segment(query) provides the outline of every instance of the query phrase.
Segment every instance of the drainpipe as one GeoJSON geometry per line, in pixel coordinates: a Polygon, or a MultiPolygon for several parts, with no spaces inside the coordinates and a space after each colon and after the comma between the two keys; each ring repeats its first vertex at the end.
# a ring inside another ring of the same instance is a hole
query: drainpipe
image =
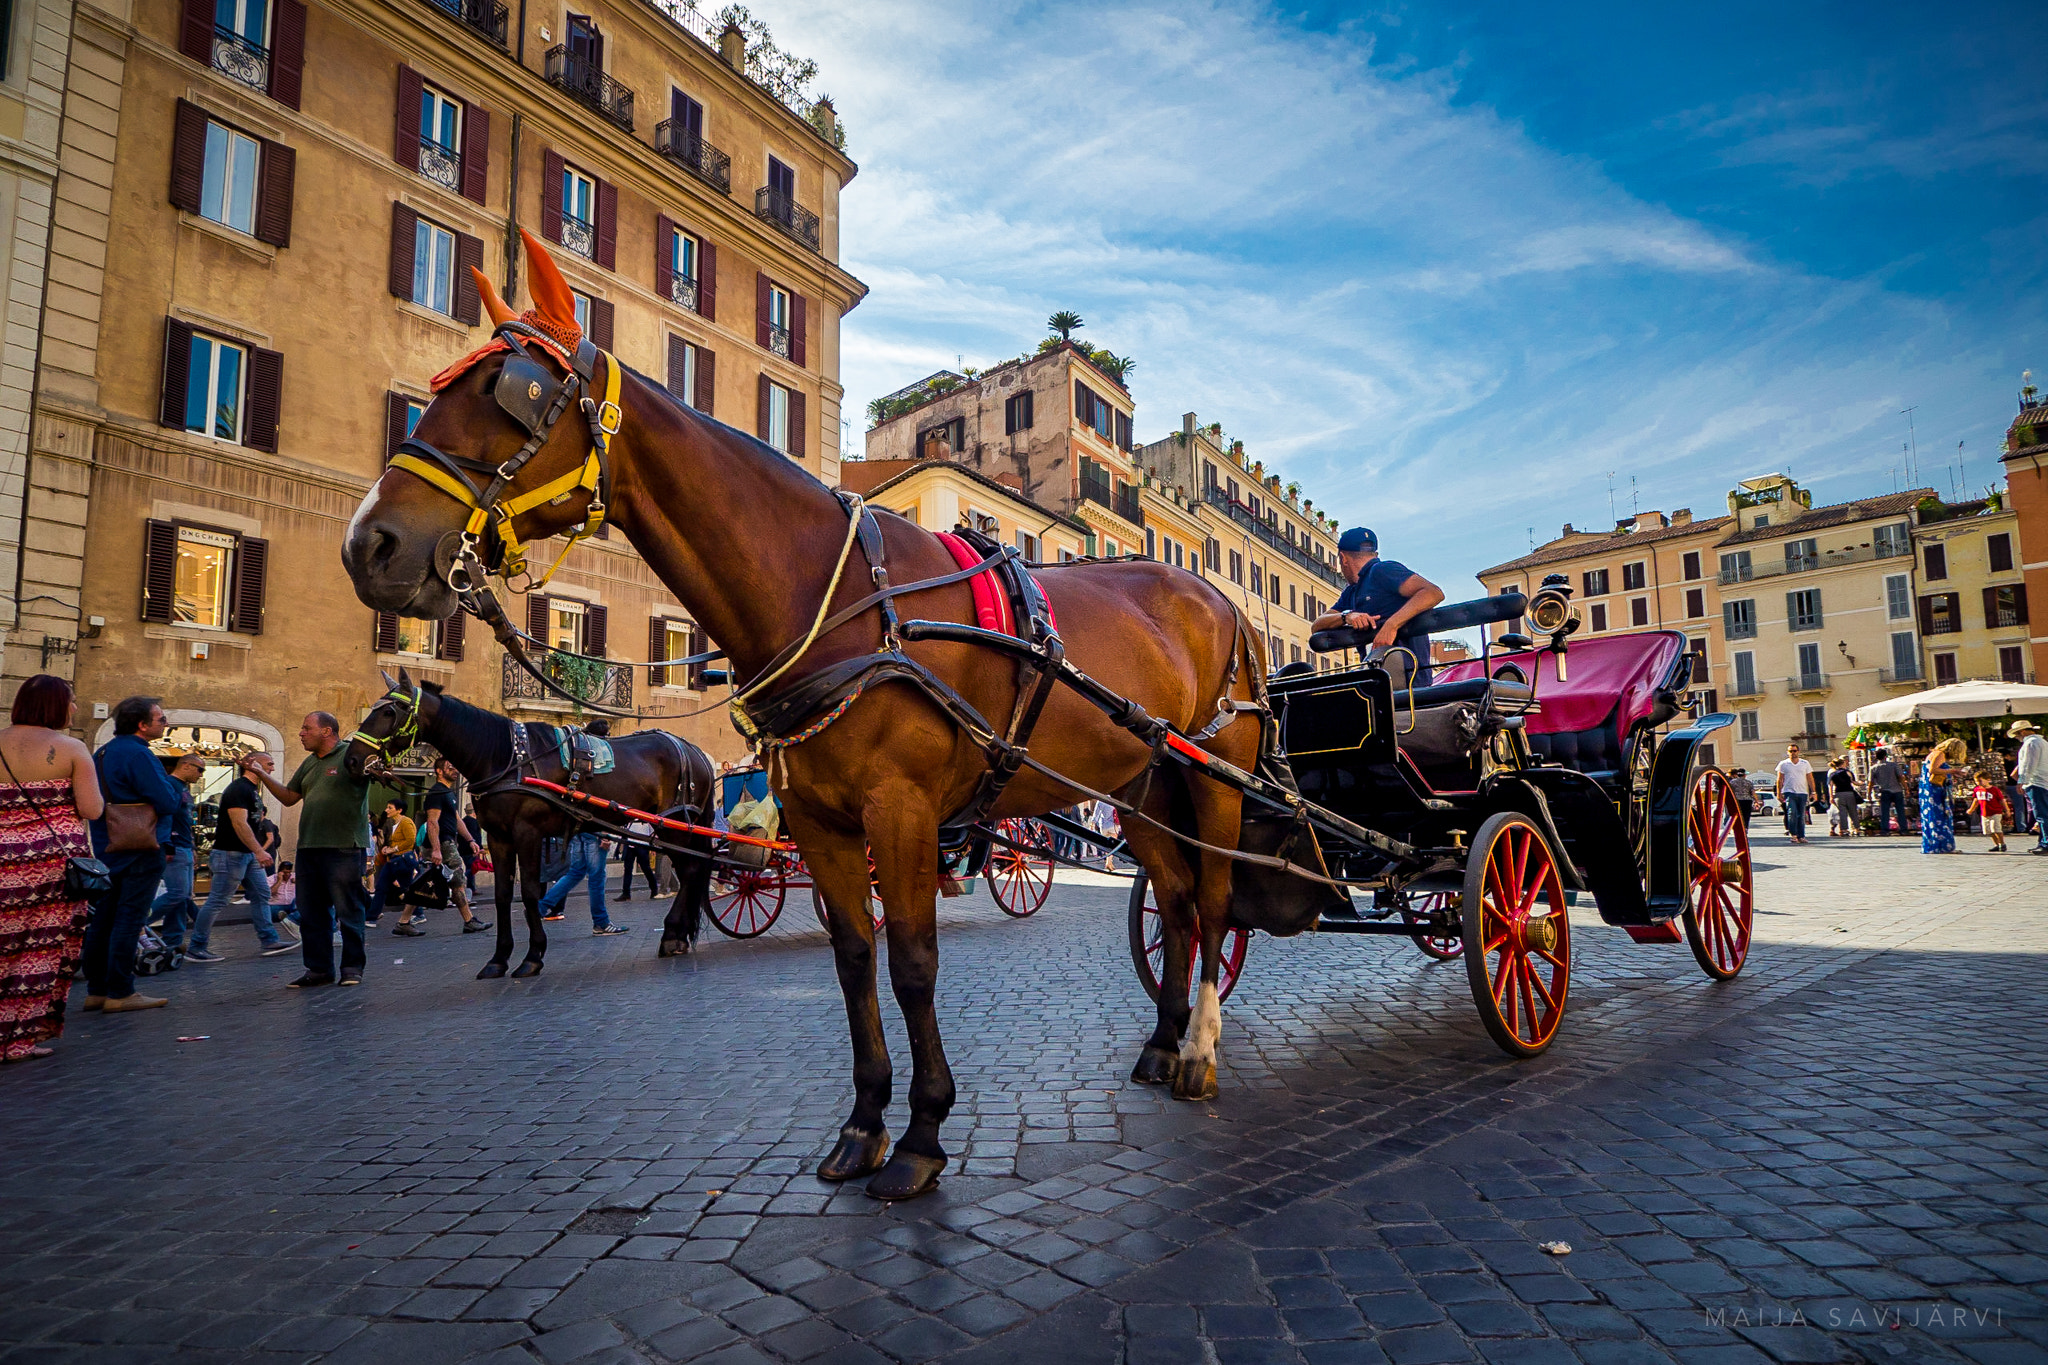
{"type": "MultiPolygon", "coordinates": [[[[515,300],[521,247],[517,222],[517,198],[519,183],[521,134],[523,126],[522,115],[516,111],[512,114],[508,204],[506,224],[506,268],[503,296],[508,305],[515,300]]],[[[522,0],[522,17],[524,12],[524,0],[522,0]]]]}
{"type": "Polygon", "coordinates": [[[516,59],[523,67],[524,61],[524,49],[527,25],[527,0],[520,0],[518,15],[519,32],[516,42],[516,59]]]}

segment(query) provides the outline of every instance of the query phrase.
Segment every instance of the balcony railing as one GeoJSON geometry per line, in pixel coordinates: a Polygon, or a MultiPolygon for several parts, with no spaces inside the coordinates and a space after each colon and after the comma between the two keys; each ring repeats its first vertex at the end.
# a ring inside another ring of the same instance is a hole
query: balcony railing
{"type": "Polygon", "coordinates": [[[791,196],[771,187],[765,186],[756,191],[756,216],[772,223],[814,252],[821,251],[818,216],[805,209],[791,196]]]}
{"type": "Polygon", "coordinates": [[[560,243],[570,250],[588,259],[595,259],[595,237],[593,225],[564,212],[561,221],[560,243]]]}
{"type": "Polygon", "coordinates": [[[699,311],[698,282],[676,272],[671,278],[669,288],[671,300],[678,305],[692,311],[699,311]]]}
{"type": "Polygon", "coordinates": [[[1789,738],[1789,742],[1799,744],[1804,752],[1825,751],[1831,748],[1833,736],[1825,731],[1804,731],[1792,734],[1789,738]]]}
{"type": "Polygon", "coordinates": [[[1728,698],[1737,699],[1761,696],[1766,691],[1761,680],[1736,678],[1727,688],[1725,694],[1728,698]]]}
{"type": "Polygon", "coordinates": [[[730,194],[730,156],[684,127],[677,127],[673,119],[661,121],[656,127],[655,149],[723,193],[730,194]]]}
{"type": "Polygon", "coordinates": [[[1880,685],[1917,685],[1925,680],[1926,672],[1921,665],[1915,663],[1907,665],[1890,667],[1879,667],[1880,685]]]}
{"type": "Polygon", "coordinates": [[[1140,505],[1137,488],[1127,484],[1117,488],[1112,506],[1115,513],[1135,525],[1144,526],[1144,518],[1140,505]]]}
{"type": "Polygon", "coordinates": [[[1291,543],[1253,514],[1248,506],[1230,498],[1221,488],[1211,487],[1204,490],[1204,502],[1223,511],[1238,525],[1252,534],[1270,548],[1284,555],[1299,566],[1339,590],[1347,585],[1335,567],[1327,564],[1291,543]]]}
{"type": "Polygon", "coordinates": [[[1957,616],[1944,615],[1930,615],[1925,623],[1922,631],[1922,635],[1941,635],[1959,633],[1964,629],[1960,620],[1957,616]]]}
{"type": "Polygon", "coordinates": [[[417,168],[423,176],[459,193],[462,187],[462,171],[460,154],[454,149],[422,137],[417,158],[417,168]]]}
{"type": "Polygon", "coordinates": [[[631,132],[634,125],[634,95],[632,91],[602,71],[600,67],[583,56],[571,53],[565,45],[557,45],[546,53],[545,76],[548,81],[588,106],[624,131],[631,132]]]}
{"type": "MultiPolygon", "coordinates": [[[[557,685],[582,701],[628,709],[632,704],[634,666],[627,664],[607,664],[551,652],[542,659],[540,667],[557,685]]],[[[502,659],[502,702],[571,708],[574,704],[551,692],[516,663],[509,655],[502,659]]]]}
{"type": "Polygon", "coordinates": [[[216,27],[213,38],[212,66],[233,79],[257,91],[268,92],[271,58],[270,49],[257,44],[228,28],[216,27]]]}
{"type": "Polygon", "coordinates": [[[773,354],[788,359],[791,354],[791,331],[787,328],[771,324],[768,329],[769,339],[769,348],[773,354]]]}
{"type": "Polygon", "coordinates": [[[1720,570],[1719,582],[1724,585],[1794,573],[1804,573],[1898,556],[1900,552],[1888,549],[1881,553],[1874,547],[1858,546],[1853,548],[1823,552],[1814,556],[1797,556],[1787,559],[1753,561],[1749,564],[1720,570]]]}
{"type": "Polygon", "coordinates": [[[2028,617],[2014,607],[1996,608],[1987,614],[1987,627],[1996,629],[2028,624],[2028,617]]]}
{"type": "Polygon", "coordinates": [[[502,50],[507,48],[508,7],[493,0],[426,0],[430,5],[467,27],[485,37],[502,50]]]}
{"type": "Polygon", "coordinates": [[[1786,682],[1789,691],[1795,694],[1824,692],[1832,689],[1828,674],[1821,672],[1797,674],[1787,678],[1786,682]]]}
{"type": "Polygon", "coordinates": [[[2031,686],[2035,681],[2035,676],[2031,671],[2016,670],[2000,674],[1973,675],[1966,680],[1977,681],[2026,684],[2031,686]]]}

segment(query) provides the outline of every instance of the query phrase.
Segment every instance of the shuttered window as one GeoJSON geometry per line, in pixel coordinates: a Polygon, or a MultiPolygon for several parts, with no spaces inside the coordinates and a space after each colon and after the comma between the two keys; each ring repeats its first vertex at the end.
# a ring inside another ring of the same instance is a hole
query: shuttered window
{"type": "Polygon", "coordinates": [[[1033,393],[1028,389],[1009,398],[1005,405],[1005,427],[1006,435],[1029,429],[1033,426],[1033,393]]]}
{"type": "MultiPolygon", "coordinates": [[[[681,658],[704,652],[707,647],[702,632],[689,622],[656,616],[649,619],[649,661],[672,658],[681,658]]],[[[682,669],[649,668],[649,686],[656,687],[675,685],[700,690],[704,687],[703,664],[691,664],[682,669]]]]}
{"type": "Polygon", "coordinates": [[[159,421],[166,427],[191,431],[273,453],[278,449],[283,360],[280,353],[203,332],[174,318],[166,320],[159,421]]]}
{"type": "Polygon", "coordinates": [[[385,457],[387,461],[395,454],[399,445],[411,435],[426,407],[425,401],[406,394],[393,391],[386,394],[386,444],[385,457]]]}
{"type": "Polygon", "coordinates": [[[407,654],[449,662],[461,662],[464,653],[465,615],[459,611],[435,622],[402,617],[394,613],[379,612],[375,614],[374,646],[377,652],[387,654],[407,654]]]}
{"type": "Polygon", "coordinates": [[[491,118],[486,110],[427,84],[418,72],[401,64],[398,69],[394,132],[394,160],[401,166],[481,204],[486,200],[491,118]]]}
{"type": "Polygon", "coordinates": [[[262,633],[266,594],[269,541],[225,529],[152,519],[145,523],[142,619],[151,622],[184,624],[253,635],[262,633]]]}
{"type": "Polygon", "coordinates": [[[175,207],[282,248],[290,245],[295,177],[295,151],[289,146],[251,134],[210,116],[199,106],[180,98],[175,105],[169,198],[175,207]]]}
{"type": "Polygon", "coordinates": [[[393,295],[474,326],[481,321],[481,298],[472,270],[482,268],[483,241],[420,216],[417,211],[403,202],[393,201],[388,288],[393,295]]]}
{"type": "Polygon", "coordinates": [[[301,101],[307,9],[299,0],[184,0],[178,47],[184,55],[270,97],[289,108],[298,109],[301,101]]]}

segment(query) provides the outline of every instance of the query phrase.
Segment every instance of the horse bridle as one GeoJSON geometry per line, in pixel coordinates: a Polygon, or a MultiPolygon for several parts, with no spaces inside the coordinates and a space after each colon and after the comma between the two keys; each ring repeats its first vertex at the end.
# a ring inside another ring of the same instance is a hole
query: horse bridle
{"type": "Polygon", "coordinates": [[[395,755],[402,755],[417,745],[420,725],[420,709],[423,689],[416,682],[410,690],[395,685],[371,708],[370,715],[388,701],[400,708],[401,720],[390,735],[382,737],[372,736],[359,727],[344,740],[344,744],[360,741],[380,760],[388,765],[395,755]]]}
{"type": "Polygon", "coordinates": [[[499,465],[453,454],[412,435],[399,444],[389,465],[415,475],[470,509],[458,549],[444,574],[448,587],[460,595],[480,590],[493,572],[511,588],[513,577],[526,576],[525,592],[546,584],[577,542],[597,535],[604,525],[610,489],[608,443],[623,419],[619,403],[621,368],[615,358],[582,337],[572,354],[538,329],[522,321],[508,320],[494,328],[494,341],[509,351],[493,390],[499,408],[529,434],[521,448],[499,465]],[[581,489],[590,495],[583,524],[570,532],[562,554],[537,581],[532,577],[514,523],[518,516],[536,507],[561,502],[581,489]],[[591,448],[581,467],[526,492],[507,498],[510,486],[546,442],[573,400],[582,409],[589,425],[591,448]],[[563,380],[528,347],[533,342],[563,361],[569,373],[563,380]],[[606,369],[603,400],[593,398],[599,360],[606,369]]]}

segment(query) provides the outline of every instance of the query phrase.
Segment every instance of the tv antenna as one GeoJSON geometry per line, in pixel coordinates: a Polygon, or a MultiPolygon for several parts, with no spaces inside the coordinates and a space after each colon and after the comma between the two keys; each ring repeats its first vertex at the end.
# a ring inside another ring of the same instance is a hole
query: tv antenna
{"type": "Polygon", "coordinates": [[[1910,462],[1909,477],[1917,480],[1917,440],[1913,415],[1917,408],[1917,404],[1901,411],[1908,417],[1909,429],[1909,440],[1907,447],[1910,462]]]}
{"type": "Polygon", "coordinates": [[[1636,476],[1632,475],[1630,480],[1631,488],[1631,494],[1632,516],[1640,516],[1639,500],[1636,476]]]}
{"type": "Polygon", "coordinates": [[[1615,472],[1610,471],[1607,476],[1608,489],[1610,506],[1610,521],[1617,521],[1615,505],[1615,472]]]}

